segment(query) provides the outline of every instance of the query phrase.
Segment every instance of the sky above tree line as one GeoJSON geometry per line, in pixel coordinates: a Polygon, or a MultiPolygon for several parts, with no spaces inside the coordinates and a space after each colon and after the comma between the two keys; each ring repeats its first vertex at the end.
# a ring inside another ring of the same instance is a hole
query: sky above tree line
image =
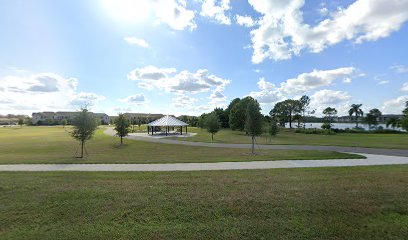
{"type": "Polygon", "coordinates": [[[29,114],[41,111],[72,111],[86,105],[93,111],[115,115],[119,112],[134,112],[199,115],[204,112],[209,112],[216,107],[225,107],[236,97],[252,96],[261,104],[262,112],[268,114],[276,102],[291,98],[297,99],[304,95],[311,96],[311,106],[319,115],[328,106],[337,108],[339,115],[346,115],[351,103],[362,103],[365,112],[372,108],[378,108],[384,113],[400,113],[408,99],[408,0],[334,0],[330,1],[280,0],[220,0],[187,1],[181,0],[88,0],[37,0],[33,1],[15,0],[0,0],[0,114],[29,114]]]}

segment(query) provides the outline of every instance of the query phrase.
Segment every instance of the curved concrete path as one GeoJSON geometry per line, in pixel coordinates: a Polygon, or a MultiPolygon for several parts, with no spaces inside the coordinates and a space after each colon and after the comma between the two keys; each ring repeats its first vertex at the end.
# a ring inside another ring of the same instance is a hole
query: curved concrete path
{"type": "Polygon", "coordinates": [[[288,168],[305,168],[328,167],[362,166],[385,165],[408,164],[408,157],[404,157],[386,156],[362,154],[368,158],[364,159],[348,159],[326,160],[291,160],[269,161],[235,162],[201,163],[185,163],[163,164],[26,164],[4,165],[0,165],[0,171],[107,171],[111,172],[122,171],[192,171],[215,170],[231,170],[254,169],[265,169],[288,168]]]}
{"type": "MultiPolygon", "coordinates": [[[[361,147],[353,147],[331,146],[322,146],[300,145],[257,145],[257,148],[262,149],[271,149],[294,150],[322,150],[342,152],[356,153],[363,154],[371,154],[393,156],[401,156],[408,157],[408,150],[396,149],[367,148],[361,147]]],[[[214,147],[223,148],[245,148],[250,149],[252,144],[239,144],[217,143],[193,142],[166,139],[152,138],[143,137],[132,135],[125,138],[131,139],[150,142],[170,144],[174,144],[190,146],[214,147]]],[[[112,128],[108,128],[105,130],[105,134],[115,136],[115,132],[112,128]]]]}

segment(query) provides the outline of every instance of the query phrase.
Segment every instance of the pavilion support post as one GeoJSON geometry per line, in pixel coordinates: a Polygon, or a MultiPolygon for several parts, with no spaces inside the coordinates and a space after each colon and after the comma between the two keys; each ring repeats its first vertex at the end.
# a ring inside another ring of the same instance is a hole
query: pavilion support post
{"type": "Polygon", "coordinates": [[[188,133],[188,129],[187,131],[188,127],[187,125],[186,128],[186,134],[188,133]]]}
{"type": "Polygon", "coordinates": [[[168,127],[166,127],[166,137],[168,134],[168,127]]]}
{"type": "Polygon", "coordinates": [[[183,135],[183,128],[184,127],[180,126],[180,135],[183,135]]]}

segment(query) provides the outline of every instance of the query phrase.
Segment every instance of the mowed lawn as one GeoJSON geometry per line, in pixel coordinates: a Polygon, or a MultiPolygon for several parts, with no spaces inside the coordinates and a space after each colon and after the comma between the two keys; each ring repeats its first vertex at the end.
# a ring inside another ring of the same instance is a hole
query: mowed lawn
{"type": "Polygon", "coordinates": [[[223,171],[142,173],[75,173],[49,172],[38,173],[18,172],[12,173],[0,172],[0,239],[216,239],[405,239],[408,235],[408,165],[396,166],[337,168],[223,171]]]}
{"type": "Polygon", "coordinates": [[[326,151],[258,150],[259,155],[253,156],[249,155],[250,149],[230,149],[186,146],[143,142],[144,141],[126,140],[123,146],[119,146],[119,138],[105,135],[102,128],[98,130],[94,138],[89,141],[86,146],[88,157],[81,159],[75,158],[75,154],[79,149],[79,144],[70,137],[68,128],[58,127],[26,127],[0,128],[0,164],[21,163],[163,163],[186,162],[205,162],[238,161],[273,160],[292,159],[316,159],[361,158],[362,156],[358,155],[326,151]]]}
{"type": "MultiPolygon", "coordinates": [[[[310,145],[342,146],[368,147],[373,148],[402,149],[408,149],[408,134],[370,134],[361,133],[357,134],[347,133],[341,133],[334,135],[327,135],[309,134],[295,133],[294,130],[286,129],[280,129],[280,132],[273,138],[268,137],[268,140],[263,136],[257,138],[257,143],[259,144],[310,145]]],[[[246,132],[234,131],[227,129],[223,129],[214,136],[214,141],[211,140],[211,134],[204,129],[190,127],[188,131],[197,133],[198,134],[190,138],[173,138],[177,140],[189,141],[206,142],[231,143],[251,143],[251,138],[244,134],[246,132]]]]}

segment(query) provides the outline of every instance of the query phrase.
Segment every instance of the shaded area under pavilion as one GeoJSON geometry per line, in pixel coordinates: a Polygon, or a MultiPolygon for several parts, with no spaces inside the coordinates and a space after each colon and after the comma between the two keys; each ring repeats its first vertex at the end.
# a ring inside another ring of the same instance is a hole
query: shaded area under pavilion
{"type": "Polygon", "coordinates": [[[165,134],[167,136],[170,132],[171,129],[173,129],[180,128],[172,133],[177,133],[181,135],[183,135],[183,127],[185,127],[185,132],[187,135],[188,129],[188,124],[172,116],[167,115],[163,117],[152,122],[147,124],[147,128],[148,134],[154,135],[157,131],[159,128],[161,134],[165,134]],[[163,133],[163,129],[164,127],[164,131],[163,133]]]}

